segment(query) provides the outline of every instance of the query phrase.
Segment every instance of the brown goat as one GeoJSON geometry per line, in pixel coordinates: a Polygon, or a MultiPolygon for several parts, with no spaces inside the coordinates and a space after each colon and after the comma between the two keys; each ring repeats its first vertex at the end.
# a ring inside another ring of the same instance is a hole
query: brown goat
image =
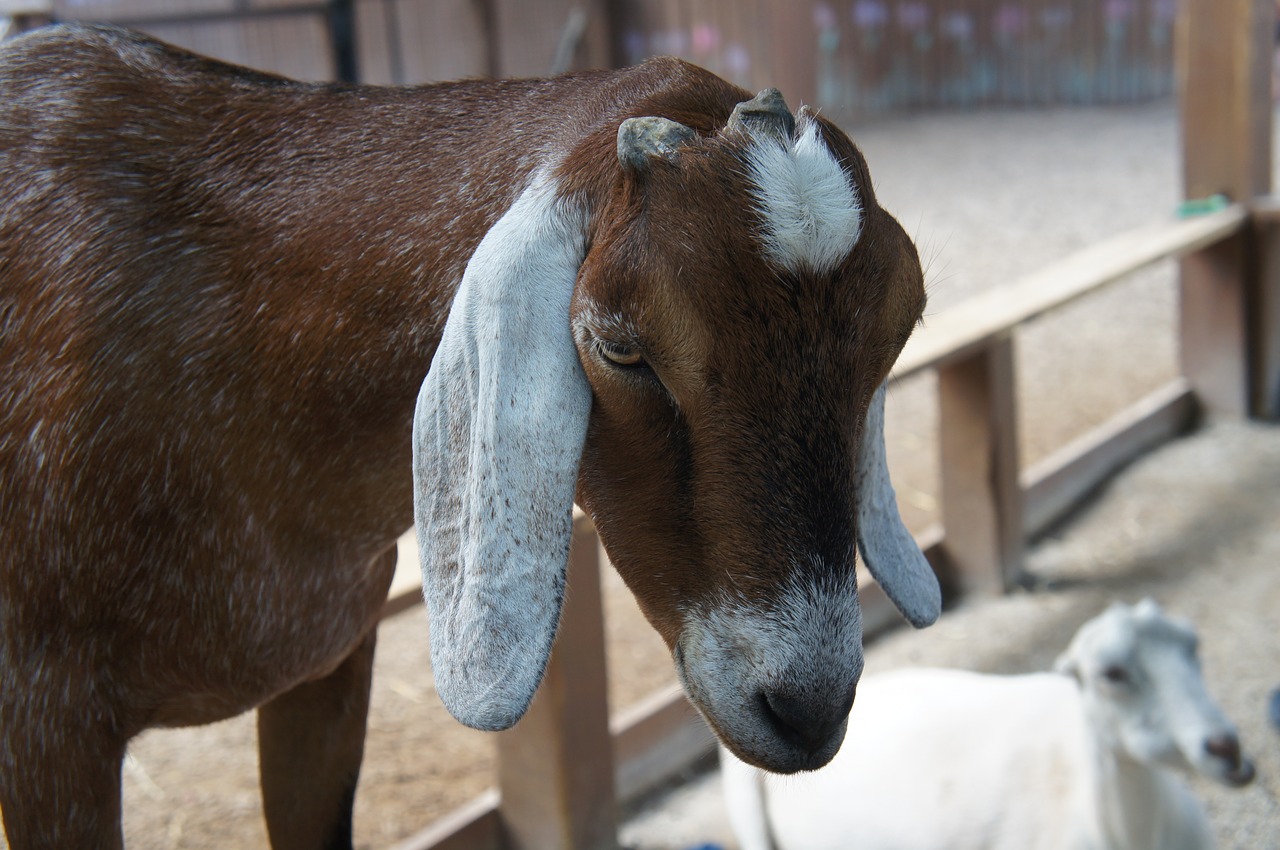
{"type": "Polygon", "coordinates": [[[863,158],[844,134],[808,109],[793,117],[774,90],[755,97],[677,59],[537,81],[473,81],[402,89],[302,84],[207,60],[116,28],[70,26],[41,31],[0,46],[0,804],[12,848],[120,847],[120,767],[128,740],[147,727],[206,723],[258,707],[265,811],[273,847],[349,847],[377,620],[394,567],[393,541],[417,518],[438,692],[462,723],[500,729],[517,721],[539,683],[558,619],[574,496],[592,516],[611,558],[670,648],[690,696],[728,746],[746,761],[781,772],[817,767],[837,752],[862,662],[854,543],[889,595],[917,626],[938,616],[938,586],[898,518],[883,459],[881,384],[924,307],[920,263],[904,230],[877,205],[863,158]]]}

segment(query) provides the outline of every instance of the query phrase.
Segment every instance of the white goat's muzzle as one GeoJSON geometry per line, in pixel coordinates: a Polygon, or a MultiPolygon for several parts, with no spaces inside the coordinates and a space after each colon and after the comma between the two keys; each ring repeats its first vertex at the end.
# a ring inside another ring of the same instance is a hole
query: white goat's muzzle
{"type": "Polygon", "coordinates": [[[689,620],[675,650],[676,667],[687,693],[729,749],[745,761],[773,772],[786,773],[816,769],[831,761],[843,741],[854,694],[863,666],[860,611],[852,575],[846,581],[787,584],[783,597],[768,608],[743,602],[729,603],[689,620]]]}

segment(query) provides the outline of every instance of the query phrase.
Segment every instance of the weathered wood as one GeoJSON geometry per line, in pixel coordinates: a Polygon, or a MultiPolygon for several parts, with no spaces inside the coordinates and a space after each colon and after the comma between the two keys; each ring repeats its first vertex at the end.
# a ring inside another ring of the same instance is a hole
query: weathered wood
{"type": "Polygon", "coordinates": [[[496,790],[489,790],[454,809],[425,828],[395,845],[391,850],[508,850],[503,838],[501,821],[498,815],[499,796],[496,790]]]}
{"type": "Polygon", "coordinates": [[[781,90],[789,107],[795,112],[803,104],[815,104],[817,100],[818,74],[817,57],[817,34],[813,25],[813,3],[809,0],[794,0],[787,3],[771,2],[768,7],[768,24],[770,28],[770,37],[767,43],[771,48],[768,59],[771,69],[771,85],[781,90]]]}
{"type": "Polygon", "coordinates": [[[1139,228],[1092,245],[1018,281],[973,297],[928,320],[925,326],[915,332],[894,367],[894,376],[901,379],[927,368],[967,358],[1001,334],[1005,334],[1018,325],[1075,300],[1125,276],[1166,258],[1182,256],[1220,242],[1225,237],[1242,231],[1249,216],[1244,205],[1231,205],[1224,209],[1194,218],[1173,219],[1139,228]]]}
{"type": "Polygon", "coordinates": [[[498,780],[501,798],[500,813],[511,850],[616,850],[617,818],[613,755],[609,728],[606,667],[598,540],[589,519],[580,517],[575,520],[564,607],[554,648],[543,682],[527,713],[512,729],[498,734],[498,780]]]}
{"type": "Polygon", "coordinates": [[[1250,409],[1253,415],[1273,420],[1280,418],[1280,221],[1256,222],[1253,240],[1257,250],[1257,275],[1248,331],[1252,339],[1250,347],[1253,365],[1250,387],[1251,391],[1250,409]]]}
{"type": "Polygon", "coordinates": [[[1187,431],[1193,426],[1197,411],[1196,399],[1188,383],[1182,379],[1176,379],[1127,408],[1095,428],[1024,470],[1020,478],[1023,495],[1023,532],[1028,538],[1038,534],[1081,502],[1096,488],[1125,464],[1171,438],[1187,431]]]}
{"type": "Polygon", "coordinates": [[[972,357],[939,368],[939,401],[942,521],[946,532],[944,547],[964,590],[1001,591],[1011,586],[1020,567],[1023,542],[1018,467],[1013,345],[1011,335],[1003,335],[972,357]]]}
{"type": "Polygon", "coordinates": [[[1239,235],[1183,258],[1180,268],[1179,359],[1182,370],[1209,413],[1236,417],[1247,415],[1251,393],[1250,389],[1248,315],[1249,284],[1246,248],[1249,240],[1239,235]]]}
{"type": "Polygon", "coordinates": [[[615,717],[611,724],[619,799],[623,801],[635,799],[695,765],[715,749],[715,736],[677,684],[655,692],[615,717]]]}
{"type": "MultiPolygon", "coordinates": [[[[1272,0],[1185,0],[1178,23],[1177,65],[1180,81],[1184,193],[1191,200],[1219,194],[1244,203],[1271,190],[1271,71],[1275,18],[1272,0]]],[[[1181,269],[1181,361],[1184,372],[1210,412],[1232,416],[1247,415],[1268,379],[1261,371],[1261,353],[1274,333],[1251,323],[1250,314],[1260,298],[1258,242],[1246,232],[1228,242],[1184,258],[1181,269]]]]}

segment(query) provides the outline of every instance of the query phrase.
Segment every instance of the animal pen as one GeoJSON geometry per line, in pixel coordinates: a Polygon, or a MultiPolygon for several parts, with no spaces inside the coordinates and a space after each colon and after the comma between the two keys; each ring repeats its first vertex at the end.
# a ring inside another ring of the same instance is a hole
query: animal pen
{"type": "MultiPolygon", "coordinates": [[[[1024,545],[1129,459],[1192,426],[1199,415],[1276,417],[1280,410],[1280,200],[1271,196],[1273,5],[1263,0],[1180,0],[1174,26],[1171,1],[1143,4],[1146,25],[1155,28],[1168,13],[1170,54],[1179,84],[1186,215],[1100,242],[1038,273],[960,304],[917,330],[893,370],[895,381],[932,369],[938,378],[941,523],[918,540],[950,592],[998,593],[1017,584],[1024,545]],[[1167,258],[1179,258],[1181,377],[1029,468],[1019,469],[1013,334],[1019,326],[1167,258]]],[[[617,802],[637,797],[711,752],[714,741],[680,692],[660,692],[623,716],[609,717],[599,572],[602,553],[588,517],[575,517],[568,595],[551,663],[530,711],[514,729],[499,734],[496,788],[399,845],[399,850],[616,849],[617,802]]],[[[323,5],[292,2],[210,3],[195,17],[150,28],[182,44],[180,27],[230,26],[231,15],[257,10],[264,20],[302,20],[319,49],[311,66],[279,68],[302,77],[354,76],[384,83],[471,73],[523,74],[544,72],[543,63],[480,26],[485,48],[463,68],[418,67],[397,34],[393,14],[408,14],[409,3],[358,1],[323,5]],[[357,21],[358,39],[384,38],[383,47],[328,52],[333,21],[357,21]]],[[[908,101],[922,90],[908,83],[885,83],[869,101],[830,86],[841,75],[878,73],[856,66],[850,46],[824,42],[826,3],[750,3],[764,25],[750,28],[772,38],[755,67],[737,67],[731,51],[719,51],[707,65],[752,86],[778,85],[795,101],[825,102],[849,110],[908,101]]],[[[558,24],[564,52],[587,52],[595,64],[637,59],[625,26],[592,35],[599,17],[579,21],[558,24]]],[[[1033,100],[1050,83],[1036,82],[1033,59],[1009,54],[1007,61],[1028,68],[1023,82],[1006,92],[957,86],[944,96],[952,103],[1033,100]]],[[[860,592],[867,635],[891,626],[898,615],[865,574],[860,592]]],[[[390,618],[420,601],[418,588],[397,586],[383,613],[390,618]]],[[[143,24],[157,20],[164,3],[143,11],[136,3],[115,19],[143,24]]],[[[459,3],[454,10],[520,13],[518,3],[459,3]]],[[[649,15],[687,16],[693,4],[653,3],[649,15]]],[[[1138,77],[1158,95],[1161,76],[1138,77]]],[[[1102,64],[1100,92],[1112,91],[1102,64]]],[[[70,9],[53,4],[57,17],[73,17],[70,9]]],[[[955,9],[996,4],[954,2],[955,9]]]]}

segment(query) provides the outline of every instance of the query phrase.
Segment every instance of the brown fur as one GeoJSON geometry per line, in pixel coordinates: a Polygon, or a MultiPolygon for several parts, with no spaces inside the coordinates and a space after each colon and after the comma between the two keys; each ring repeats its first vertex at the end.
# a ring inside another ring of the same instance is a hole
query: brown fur
{"type": "MultiPolygon", "coordinates": [[[[400,89],[303,85],[211,62],[115,29],[75,27],[38,32],[0,48],[0,554],[0,803],[12,847],[119,846],[119,762],[128,739],[149,726],[203,723],[234,715],[326,678],[370,642],[392,570],[387,550],[411,522],[410,428],[413,406],[467,258],[536,166],[561,156],[561,188],[592,210],[592,245],[580,276],[574,321],[588,300],[629,317],[658,378],[609,372],[584,342],[581,358],[596,395],[578,491],[618,567],[669,644],[692,608],[726,589],[765,596],[788,539],[846,555],[837,567],[852,570],[850,453],[868,400],[918,317],[922,298],[915,249],[874,199],[861,156],[837,129],[823,131],[858,186],[867,212],[860,246],[836,273],[819,279],[778,276],[741,237],[755,226],[741,183],[725,176],[740,165],[734,140],[716,134],[746,93],[678,60],[656,60],[634,69],[513,82],[470,82],[400,89]],[[659,163],[646,175],[622,174],[613,150],[620,121],[654,113],[691,125],[703,140],[681,154],[681,171],[659,163]]],[[[360,766],[357,746],[316,797],[339,797],[360,766]]],[[[339,830],[350,799],[323,815],[339,830]]],[[[287,706],[271,722],[288,726],[287,706]]]]}

